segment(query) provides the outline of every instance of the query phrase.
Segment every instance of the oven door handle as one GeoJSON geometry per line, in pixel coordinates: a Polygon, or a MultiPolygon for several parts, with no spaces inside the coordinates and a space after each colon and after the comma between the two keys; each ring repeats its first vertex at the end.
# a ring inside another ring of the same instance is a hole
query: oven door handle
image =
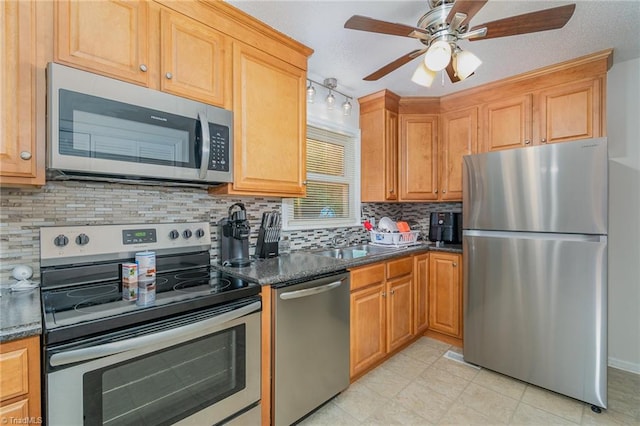
{"type": "Polygon", "coordinates": [[[209,125],[205,113],[201,112],[198,115],[198,119],[200,123],[201,131],[201,138],[202,142],[201,151],[201,162],[199,170],[199,178],[204,180],[207,176],[208,168],[210,160],[210,138],[209,125]]]}
{"type": "Polygon", "coordinates": [[[49,362],[51,366],[60,366],[104,357],[128,351],[138,350],[143,348],[160,344],[169,345],[184,341],[186,337],[191,337],[203,332],[210,333],[212,328],[234,320],[261,309],[261,302],[257,301],[248,305],[199,322],[155,333],[120,341],[112,342],[97,346],[84,348],[57,353],[51,355],[49,362]]]}

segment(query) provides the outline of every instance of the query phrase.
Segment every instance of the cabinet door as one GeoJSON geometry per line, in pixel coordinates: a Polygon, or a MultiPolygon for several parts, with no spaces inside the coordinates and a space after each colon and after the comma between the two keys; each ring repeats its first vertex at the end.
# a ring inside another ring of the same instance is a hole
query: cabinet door
{"type": "Polygon", "coordinates": [[[602,90],[601,79],[589,79],[555,87],[538,93],[539,113],[539,136],[538,140],[542,143],[554,143],[586,138],[590,138],[602,136],[601,112],[602,106],[602,90]]]}
{"type": "Polygon", "coordinates": [[[520,147],[532,144],[532,94],[525,95],[489,103],[482,108],[482,122],[484,127],[482,135],[482,143],[481,152],[487,152],[520,147]]]}
{"type": "Polygon", "coordinates": [[[385,178],[385,201],[393,201],[398,199],[398,194],[399,190],[398,185],[398,114],[395,112],[387,110],[385,113],[385,128],[386,135],[385,139],[386,161],[384,170],[385,178]]]}
{"type": "Polygon", "coordinates": [[[429,254],[430,259],[429,264],[429,329],[459,338],[462,338],[462,328],[461,309],[462,303],[461,280],[461,268],[460,255],[454,254],[435,252],[429,254]]]}
{"type": "Polygon", "coordinates": [[[440,192],[439,199],[445,201],[462,201],[462,156],[477,153],[478,114],[477,107],[448,113],[441,115],[442,138],[439,144],[440,158],[440,192]]]}
{"type": "Polygon", "coordinates": [[[414,335],[421,334],[428,328],[428,296],[429,262],[429,253],[415,256],[414,261],[414,269],[413,273],[414,285],[414,322],[413,331],[414,335]]]}
{"type": "Polygon", "coordinates": [[[437,200],[438,177],[437,116],[421,114],[400,114],[400,134],[399,149],[400,157],[399,173],[400,179],[400,201],[422,201],[437,200]]]}
{"type": "Polygon", "coordinates": [[[44,133],[38,136],[38,122],[36,115],[38,99],[44,99],[44,70],[37,65],[37,39],[36,14],[37,7],[44,7],[33,1],[9,1],[0,3],[0,138],[0,184],[30,184],[41,185],[45,183],[44,162],[44,133]]]}
{"type": "Polygon", "coordinates": [[[386,356],[385,313],[386,308],[385,287],[384,282],[351,293],[350,332],[350,376],[353,377],[363,372],[386,356]]]}
{"type": "Polygon", "coordinates": [[[234,157],[234,178],[233,189],[239,192],[268,195],[293,196],[305,196],[305,188],[303,182],[306,178],[306,75],[305,71],[247,45],[234,43],[233,53],[234,157]]]}
{"type": "Polygon", "coordinates": [[[161,90],[213,105],[225,106],[226,97],[230,91],[231,73],[231,52],[230,39],[209,27],[183,15],[171,11],[167,9],[162,9],[160,14],[161,30],[161,65],[160,86],[161,90]]]}
{"type": "Polygon", "coordinates": [[[41,413],[40,400],[40,342],[39,335],[0,344],[0,393],[0,418],[3,424],[14,422],[9,421],[12,416],[14,420],[18,418],[39,417],[41,413]]]}
{"type": "Polygon", "coordinates": [[[387,351],[390,352],[407,342],[413,337],[412,329],[413,307],[413,299],[412,295],[413,291],[413,281],[412,274],[404,277],[387,282],[387,351]]]}
{"type": "Polygon", "coordinates": [[[59,0],[56,4],[56,29],[57,39],[55,56],[57,61],[105,75],[145,86],[149,86],[148,59],[148,5],[146,1],[134,1],[112,0],[103,1],[59,0]]]}

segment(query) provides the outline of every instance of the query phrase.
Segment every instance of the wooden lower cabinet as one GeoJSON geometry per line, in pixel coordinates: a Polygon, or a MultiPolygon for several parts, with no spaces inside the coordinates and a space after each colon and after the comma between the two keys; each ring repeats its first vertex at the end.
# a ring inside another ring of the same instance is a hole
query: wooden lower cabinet
{"type": "Polygon", "coordinates": [[[462,340],[462,259],[460,254],[441,252],[431,252],[429,256],[428,311],[429,330],[462,340]]]}
{"type": "Polygon", "coordinates": [[[41,422],[40,364],[40,340],[39,335],[0,344],[0,423],[5,424],[41,422]]]}
{"type": "Polygon", "coordinates": [[[413,275],[413,257],[407,257],[357,268],[351,271],[351,344],[350,375],[352,379],[360,376],[374,367],[387,357],[413,340],[415,336],[413,329],[413,300],[414,296],[413,275]]]}
{"type": "Polygon", "coordinates": [[[429,253],[425,253],[414,256],[413,276],[414,280],[414,293],[413,304],[414,314],[413,335],[423,334],[428,326],[428,293],[429,271],[429,253]]]}

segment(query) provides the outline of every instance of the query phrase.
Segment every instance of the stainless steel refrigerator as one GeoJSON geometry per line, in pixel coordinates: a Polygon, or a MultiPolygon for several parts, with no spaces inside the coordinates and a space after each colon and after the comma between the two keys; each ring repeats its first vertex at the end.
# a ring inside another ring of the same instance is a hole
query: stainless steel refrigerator
{"type": "Polygon", "coordinates": [[[603,408],[607,407],[607,245],[608,195],[607,140],[600,138],[465,156],[463,173],[464,357],[466,361],[603,408]]]}

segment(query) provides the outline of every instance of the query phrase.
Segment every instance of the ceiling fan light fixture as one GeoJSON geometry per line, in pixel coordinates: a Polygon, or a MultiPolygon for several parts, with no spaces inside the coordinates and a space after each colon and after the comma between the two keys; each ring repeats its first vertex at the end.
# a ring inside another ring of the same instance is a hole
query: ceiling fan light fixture
{"type": "Polygon", "coordinates": [[[454,56],[454,68],[456,72],[457,77],[461,80],[465,79],[475,72],[482,62],[477,56],[472,53],[468,51],[458,51],[454,56]]]}
{"type": "Polygon", "coordinates": [[[438,40],[431,45],[425,54],[424,63],[426,67],[433,71],[440,71],[447,67],[451,59],[451,45],[446,40],[438,40]]]}
{"type": "Polygon", "coordinates": [[[425,62],[420,62],[419,67],[415,70],[411,79],[416,84],[426,87],[431,87],[432,84],[436,76],[436,72],[428,68],[424,63],[425,62]]]}

